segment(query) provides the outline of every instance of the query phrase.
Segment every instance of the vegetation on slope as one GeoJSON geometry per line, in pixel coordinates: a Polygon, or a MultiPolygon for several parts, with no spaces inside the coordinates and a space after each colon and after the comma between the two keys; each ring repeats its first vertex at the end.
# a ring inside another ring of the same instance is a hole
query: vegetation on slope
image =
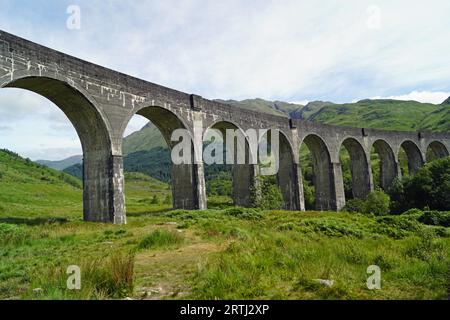
{"type": "MultiPolygon", "coordinates": [[[[126,227],[82,222],[81,189],[65,181],[66,175],[40,166],[8,152],[0,152],[1,191],[0,234],[0,298],[53,299],[98,299],[131,297],[137,299],[213,299],[217,298],[234,299],[437,299],[447,298],[450,242],[449,214],[432,212],[410,211],[400,216],[381,216],[341,213],[266,211],[255,209],[227,208],[227,203],[222,203],[223,208],[203,211],[172,210],[165,200],[170,193],[168,185],[139,173],[126,173],[126,189],[128,220],[126,227]],[[381,267],[382,289],[373,291],[366,288],[367,268],[372,263],[381,267]],[[68,290],[66,269],[69,265],[79,265],[82,272],[82,290],[68,290]],[[330,287],[318,283],[316,279],[333,280],[334,284],[330,287]]],[[[218,206],[221,198],[214,198],[210,201],[218,206]]]]}

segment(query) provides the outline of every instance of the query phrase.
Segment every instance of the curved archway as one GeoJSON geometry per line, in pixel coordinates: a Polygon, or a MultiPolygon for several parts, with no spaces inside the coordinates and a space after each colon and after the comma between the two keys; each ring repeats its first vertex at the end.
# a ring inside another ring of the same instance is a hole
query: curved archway
{"type": "Polygon", "coordinates": [[[438,141],[433,141],[428,145],[427,149],[427,153],[426,157],[427,157],[426,161],[428,162],[441,158],[446,157],[450,155],[449,151],[444,144],[438,141]]]}
{"type": "Polygon", "coordinates": [[[283,208],[286,210],[290,210],[294,211],[302,209],[302,204],[300,204],[300,196],[299,169],[294,160],[294,155],[293,148],[284,133],[280,131],[279,138],[279,165],[277,177],[277,181],[282,193],[284,202],[283,208]]]}
{"type": "Polygon", "coordinates": [[[181,118],[180,118],[173,112],[165,108],[158,106],[147,106],[139,109],[136,114],[146,118],[159,130],[167,146],[171,152],[170,156],[177,152],[180,159],[176,161],[170,161],[170,182],[172,186],[172,204],[174,208],[187,209],[206,209],[206,198],[203,171],[203,165],[195,162],[195,150],[193,140],[193,135],[191,131],[181,118]],[[172,135],[177,129],[182,129],[177,141],[172,141],[172,135]],[[185,149],[182,145],[187,146],[185,149]]]}
{"type": "Polygon", "coordinates": [[[74,127],[80,140],[83,153],[83,214],[86,221],[114,222],[119,224],[126,222],[123,194],[119,191],[123,183],[123,176],[119,174],[115,177],[110,172],[122,172],[122,158],[112,156],[112,145],[108,125],[95,105],[89,97],[80,90],[61,80],[45,77],[29,76],[14,80],[3,86],[7,88],[18,88],[33,92],[48,99],[62,110],[74,127]]]}
{"type": "Polygon", "coordinates": [[[281,192],[283,200],[282,208],[285,210],[297,211],[303,209],[301,201],[299,178],[299,168],[294,157],[293,147],[285,133],[277,129],[269,129],[266,133],[260,136],[258,161],[261,165],[261,173],[271,178],[274,178],[272,183],[276,184],[281,192]]]}
{"type": "Polygon", "coordinates": [[[424,162],[421,152],[419,148],[414,142],[407,140],[402,143],[399,150],[403,149],[406,155],[407,161],[408,174],[413,175],[423,166],[424,162]]]}
{"type": "MultiPolygon", "coordinates": [[[[215,123],[205,130],[204,137],[208,136],[212,130],[217,130],[220,134],[221,141],[213,141],[212,143],[219,143],[220,147],[214,151],[222,150],[223,154],[215,156],[220,158],[219,163],[207,164],[205,169],[207,184],[207,190],[211,193],[221,196],[231,196],[234,205],[239,206],[248,207],[252,205],[252,192],[254,189],[258,169],[257,164],[253,162],[253,157],[248,138],[242,129],[230,121],[220,120],[215,123]],[[212,183],[213,179],[215,184],[219,183],[224,184],[213,188],[212,183]],[[227,182],[227,180],[232,182],[230,186],[227,182]]],[[[204,157],[210,157],[209,152],[205,152],[204,157]]],[[[205,151],[210,149],[206,146],[205,151]]]]}
{"type": "MultiPolygon", "coordinates": [[[[352,138],[347,138],[342,142],[341,151],[342,156],[342,147],[348,152],[349,158],[349,166],[351,177],[351,192],[353,197],[363,199],[367,198],[373,187],[369,162],[363,147],[356,139],[352,138]]],[[[342,164],[342,158],[341,161],[342,164]]]]}
{"type": "Polygon", "coordinates": [[[386,141],[382,140],[378,140],[373,143],[372,148],[372,155],[375,151],[377,157],[374,159],[379,161],[377,171],[378,174],[373,173],[375,168],[372,167],[372,173],[376,179],[375,184],[381,188],[386,191],[390,188],[394,179],[400,176],[398,162],[397,164],[396,158],[392,149],[386,141]]]}
{"type": "MultiPolygon", "coordinates": [[[[333,195],[334,193],[334,188],[332,178],[331,157],[328,148],[322,138],[314,134],[309,134],[303,141],[303,143],[308,149],[311,154],[312,166],[312,183],[315,188],[315,209],[320,211],[325,210],[330,210],[335,209],[336,205],[333,195]]],[[[300,166],[304,165],[301,162],[300,166]]]]}

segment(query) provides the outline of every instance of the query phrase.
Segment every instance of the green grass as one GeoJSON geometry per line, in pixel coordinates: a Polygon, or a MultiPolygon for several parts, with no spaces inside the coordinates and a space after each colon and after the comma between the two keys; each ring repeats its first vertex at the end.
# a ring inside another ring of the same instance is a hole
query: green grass
{"type": "Polygon", "coordinates": [[[216,197],[209,199],[210,210],[201,211],[171,210],[169,205],[151,203],[154,196],[163,199],[170,191],[167,185],[140,174],[126,174],[126,187],[128,225],[122,226],[82,222],[81,189],[58,178],[58,172],[36,166],[14,156],[0,152],[1,165],[0,194],[0,299],[112,299],[130,297],[137,299],[420,299],[448,299],[450,260],[450,228],[446,227],[447,214],[412,212],[408,215],[376,217],[349,213],[265,211],[230,207],[230,198],[216,197]],[[366,288],[367,266],[375,264],[381,268],[382,289],[373,291],[366,288]],[[67,269],[71,265],[81,266],[82,290],[74,291],[66,289],[67,269]],[[335,280],[335,284],[330,288],[317,283],[315,279],[335,280]]]}
{"type": "Polygon", "coordinates": [[[184,238],[176,232],[163,230],[155,230],[141,240],[138,245],[138,249],[145,249],[164,248],[173,247],[181,244],[184,240],[184,238]]]}

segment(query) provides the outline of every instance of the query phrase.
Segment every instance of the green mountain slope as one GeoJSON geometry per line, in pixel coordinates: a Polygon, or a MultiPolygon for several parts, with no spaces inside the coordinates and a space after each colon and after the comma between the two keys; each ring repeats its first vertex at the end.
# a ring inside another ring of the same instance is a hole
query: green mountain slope
{"type": "Polygon", "coordinates": [[[81,212],[82,196],[82,185],[81,181],[65,173],[35,163],[6,150],[0,150],[0,213],[3,215],[14,214],[19,212],[30,216],[46,214],[55,215],[77,212],[81,212]]]}
{"type": "MultiPolygon", "coordinates": [[[[49,218],[69,218],[82,219],[82,181],[64,172],[58,171],[25,159],[14,153],[7,150],[0,150],[0,223],[20,221],[24,218],[36,218],[35,223],[40,223],[49,218]]],[[[127,208],[134,212],[143,212],[153,206],[163,205],[170,206],[170,201],[166,205],[166,198],[170,197],[170,189],[167,184],[141,173],[127,173],[125,175],[125,181],[127,208]]],[[[34,223],[30,219],[29,223],[34,223]]]]}
{"type": "Polygon", "coordinates": [[[438,110],[432,112],[423,119],[419,126],[421,130],[433,131],[440,132],[450,132],[450,97],[449,99],[447,104],[442,104],[438,110]]]}
{"type": "Polygon", "coordinates": [[[160,147],[167,148],[167,144],[164,139],[159,130],[155,125],[150,122],[140,130],[135,132],[128,136],[124,138],[123,150],[123,154],[126,155],[137,152],[146,150],[150,150],[154,148],[160,147]]]}
{"type": "Polygon", "coordinates": [[[216,101],[228,104],[234,106],[247,109],[254,111],[264,112],[266,113],[273,114],[281,116],[288,116],[292,112],[304,107],[303,105],[297,104],[278,101],[269,101],[257,98],[258,99],[250,99],[241,101],[231,100],[223,100],[217,99],[216,101]]]}
{"type": "Polygon", "coordinates": [[[81,163],[84,156],[80,155],[76,155],[62,160],[56,161],[44,160],[40,160],[34,161],[39,164],[44,165],[50,168],[62,171],[64,169],[70,166],[81,163]]]}
{"type": "MultiPolygon", "coordinates": [[[[440,106],[412,101],[382,100],[363,100],[356,103],[328,105],[309,115],[308,120],[321,123],[345,126],[376,128],[391,130],[413,131],[421,129],[421,123],[432,113],[439,110],[440,106]]],[[[434,126],[438,130],[444,128],[434,126]]]]}

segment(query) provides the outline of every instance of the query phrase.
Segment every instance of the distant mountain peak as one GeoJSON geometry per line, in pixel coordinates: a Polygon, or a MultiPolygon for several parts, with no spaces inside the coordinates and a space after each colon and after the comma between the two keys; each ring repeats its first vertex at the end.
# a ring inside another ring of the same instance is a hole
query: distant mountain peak
{"type": "Polygon", "coordinates": [[[450,105],[450,97],[449,97],[441,104],[444,105],[450,105]]]}

